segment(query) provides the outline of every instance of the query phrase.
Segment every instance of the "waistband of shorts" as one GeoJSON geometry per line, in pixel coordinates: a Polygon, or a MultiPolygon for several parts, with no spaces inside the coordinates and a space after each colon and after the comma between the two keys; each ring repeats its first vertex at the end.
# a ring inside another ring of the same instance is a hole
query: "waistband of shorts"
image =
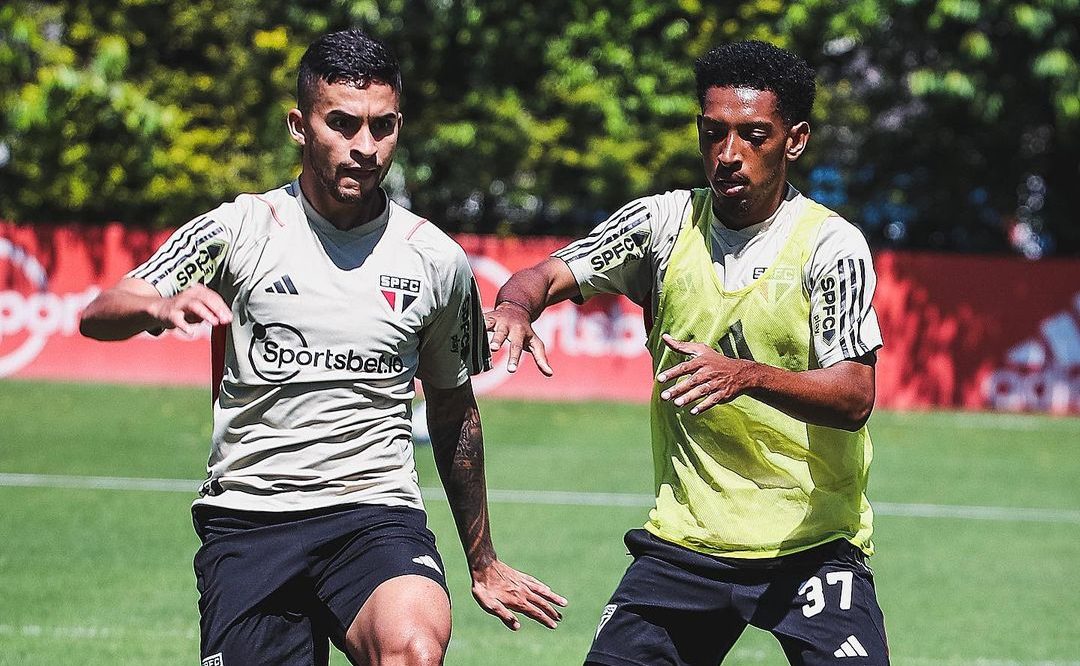
{"type": "Polygon", "coordinates": [[[630,553],[636,557],[645,555],[689,567],[719,568],[750,571],[816,565],[825,560],[849,557],[864,558],[861,551],[843,537],[791,554],[769,558],[733,558],[702,553],[668,541],[639,528],[626,532],[625,541],[630,553]]]}
{"type": "Polygon", "coordinates": [[[217,519],[237,519],[254,524],[273,525],[329,516],[350,512],[357,512],[367,515],[380,515],[393,514],[418,517],[426,523],[426,514],[421,510],[405,506],[370,504],[345,504],[306,510],[288,511],[258,511],[242,510],[202,504],[195,504],[190,507],[194,521],[209,521],[217,519]]]}

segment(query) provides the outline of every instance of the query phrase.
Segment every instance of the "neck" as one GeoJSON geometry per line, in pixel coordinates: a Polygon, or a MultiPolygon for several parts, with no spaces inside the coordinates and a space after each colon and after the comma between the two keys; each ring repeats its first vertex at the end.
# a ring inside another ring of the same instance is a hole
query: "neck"
{"type": "Polygon", "coordinates": [[[759,206],[755,209],[742,209],[740,205],[725,207],[721,205],[722,199],[714,194],[713,198],[713,212],[716,219],[729,229],[740,230],[764,222],[774,215],[786,198],[787,189],[786,185],[767,201],[767,206],[759,206]]]}
{"type": "Polygon", "coordinates": [[[383,211],[388,202],[381,188],[376,188],[363,196],[356,202],[343,203],[334,198],[320,188],[314,177],[305,170],[300,174],[299,181],[302,192],[315,211],[339,230],[346,231],[363,225],[377,218],[383,211]]]}

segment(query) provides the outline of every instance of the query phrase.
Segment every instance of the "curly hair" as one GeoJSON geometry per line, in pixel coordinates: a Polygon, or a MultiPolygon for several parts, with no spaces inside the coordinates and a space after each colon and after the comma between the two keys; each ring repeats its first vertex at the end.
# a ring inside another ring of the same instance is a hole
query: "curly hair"
{"type": "Polygon", "coordinates": [[[324,35],[312,43],[301,58],[297,79],[297,106],[302,111],[309,111],[313,100],[314,89],[320,79],[328,84],[343,83],[360,87],[364,87],[375,81],[390,85],[399,96],[402,90],[400,67],[394,55],[385,44],[357,28],[353,28],[324,35]]]}
{"type": "Polygon", "coordinates": [[[739,87],[772,92],[776,95],[778,111],[783,120],[790,125],[809,120],[816,90],[814,70],[800,57],[788,51],[762,41],[742,41],[714,48],[695,61],[695,73],[699,102],[703,107],[707,90],[712,87],[739,87]]]}

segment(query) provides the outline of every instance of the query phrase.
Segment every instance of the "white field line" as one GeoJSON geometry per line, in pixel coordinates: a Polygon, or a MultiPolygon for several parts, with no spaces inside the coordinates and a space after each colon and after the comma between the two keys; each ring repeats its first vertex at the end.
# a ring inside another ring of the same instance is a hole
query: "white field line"
{"type": "MultiPolygon", "coordinates": [[[[183,629],[96,626],[92,625],[60,625],[56,626],[29,624],[20,625],[0,623],[0,637],[51,641],[74,640],[106,640],[113,641],[127,639],[156,640],[175,639],[194,641],[198,640],[198,633],[194,627],[183,629]]],[[[893,654],[895,662],[917,666],[1080,666],[1080,661],[1045,660],[1033,661],[979,657],[939,658],[897,655],[893,654]]],[[[779,647],[775,653],[764,650],[736,647],[729,656],[741,663],[764,663],[775,659],[779,654],[779,647]]],[[[456,652],[469,643],[469,639],[453,638],[449,650],[456,652]]]]}
{"type": "Polygon", "coordinates": [[[78,625],[56,626],[29,624],[16,625],[0,623],[0,637],[16,637],[47,640],[93,640],[97,639],[112,640],[127,638],[152,639],[175,639],[198,640],[198,631],[194,626],[186,629],[145,628],[135,627],[114,627],[87,625],[78,625]]]}
{"type": "MultiPolygon", "coordinates": [[[[1080,510],[1066,509],[895,503],[886,502],[873,502],[874,513],[882,516],[951,519],[1080,524],[1080,510]]],[[[172,479],[0,473],[0,487],[23,487],[110,490],[128,490],[195,493],[199,485],[197,481],[172,479]]],[[[512,490],[488,489],[489,501],[503,503],[612,507],[651,507],[654,498],[644,494],[531,490],[512,490]]],[[[445,492],[440,488],[422,488],[423,497],[428,500],[445,500],[445,492]]]]}
{"type": "Polygon", "coordinates": [[[925,428],[954,431],[958,429],[986,429],[996,431],[1014,431],[1018,432],[1041,431],[1051,434],[1062,432],[1075,434],[1080,432],[1080,420],[1074,416],[1051,417],[1041,414],[1016,414],[997,412],[952,412],[890,411],[887,417],[890,425],[901,424],[916,424],[921,428],[925,428]]]}

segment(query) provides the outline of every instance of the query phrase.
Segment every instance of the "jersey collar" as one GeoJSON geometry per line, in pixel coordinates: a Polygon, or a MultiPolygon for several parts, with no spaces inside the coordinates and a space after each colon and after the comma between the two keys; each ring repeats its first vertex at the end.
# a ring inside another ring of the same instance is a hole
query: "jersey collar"
{"type": "Polygon", "coordinates": [[[304,195],[298,179],[293,181],[293,188],[296,197],[309,221],[321,232],[339,236],[358,237],[366,235],[385,226],[388,221],[392,203],[385,191],[380,186],[380,191],[387,202],[379,216],[368,222],[353,228],[346,230],[339,229],[319,213],[314,208],[304,195]]]}

